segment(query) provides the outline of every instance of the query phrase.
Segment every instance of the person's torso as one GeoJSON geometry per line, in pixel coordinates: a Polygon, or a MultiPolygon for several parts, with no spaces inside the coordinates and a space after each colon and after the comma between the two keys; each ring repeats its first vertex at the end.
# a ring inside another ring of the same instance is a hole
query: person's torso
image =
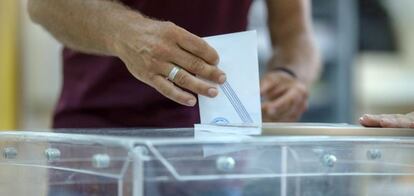
{"type": "MultiPolygon", "coordinates": [[[[63,52],[63,88],[59,102],[55,111],[54,128],[113,127],[188,127],[199,121],[198,107],[188,107],[179,105],[164,97],[155,90],[134,78],[127,70],[122,61],[115,57],[109,57],[90,55],[65,48],[63,52]]],[[[168,0],[122,0],[123,3],[149,17],[160,20],[170,21],[201,37],[243,31],[247,25],[247,14],[252,0],[182,0],[178,1],[168,0]]]]}

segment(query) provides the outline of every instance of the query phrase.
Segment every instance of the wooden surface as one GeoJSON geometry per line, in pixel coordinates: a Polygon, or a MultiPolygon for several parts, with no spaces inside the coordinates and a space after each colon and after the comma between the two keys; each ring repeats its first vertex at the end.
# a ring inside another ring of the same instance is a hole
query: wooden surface
{"type": "Polygon", "coordinates": [[[395,137],[408,137],[406,136],[414,137],[414,129],[407,129],[385,128],[367,128],[355,125],[341,124],[310,123],[264,123],[263,126],[263,131],[262,135],[267,136],[371,136],[375,137],[376,136],[380,137],[384,136],[395,137]]]}

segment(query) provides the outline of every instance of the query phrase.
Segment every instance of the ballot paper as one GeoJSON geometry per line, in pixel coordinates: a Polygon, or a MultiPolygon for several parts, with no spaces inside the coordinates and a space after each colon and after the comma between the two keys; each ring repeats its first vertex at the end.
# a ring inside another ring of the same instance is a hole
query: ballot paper
{"type": "Polygon", "coordinates": [[[199,102],[201,125],[196,126],[196,129],[200,129],[207,130],[211,132],[219,132],[225,129],[229,132],[237,132],[243,134],[260,134],[260,127],[262,122],[261,111],[260,91],[259,84],[259,73],[257,47],[257,36],[255,31],[249,31],[237,33],[215,36],[204,38],[218,53],[220,57],[220,62],[218,67],[226,73],[227,79],[226,83],[219,87],[219,93],[217,97],[211,98],[199,95],[199,102]],[[226,125],[228,128],[223,128],[209,125],[226,125]]]}

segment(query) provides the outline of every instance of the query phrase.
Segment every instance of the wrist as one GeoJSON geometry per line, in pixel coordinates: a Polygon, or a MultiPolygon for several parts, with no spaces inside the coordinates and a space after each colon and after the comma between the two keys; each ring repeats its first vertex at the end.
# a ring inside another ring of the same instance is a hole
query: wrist
{"type": "Polygon", "coordinates": [[[269,71],[279,72],[284,73],[290,76],[295,79],[297,79],[297,76],[295,72],[289,68],[285,67],[274,67],[269,69],[271,70],[269,71]]]}
{"type": "Polygon", "coordinates": [[[140,30],[149,19],[145,18],[144,16],[137,12],[132,10],[126,10],[113,14],[108,23],[109,25],[107,33],[105,35],[105,43],[109,52],[114,56],[118,57],[122,54],[125,49],[125,45],[129,43],[132,39],[140,34],[140,30]]]}
{"type": "Polygon", "coordinates": [[[313,56],[310,57],[307,55],[302,56],[298,55],[292,55],[288,51],[284,51],[280,50],[274,54],[268,65],[268,71],[272,71],[283,72],[287,74],[295,79],[299,81],[308,87],[310,87],[318,77],[320,67],[313,56]]]}

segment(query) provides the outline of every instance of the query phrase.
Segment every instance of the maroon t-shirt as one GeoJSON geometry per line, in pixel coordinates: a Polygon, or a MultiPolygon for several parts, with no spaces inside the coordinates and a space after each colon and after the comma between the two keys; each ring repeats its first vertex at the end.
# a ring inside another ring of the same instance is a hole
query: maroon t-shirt
{"type": "MultiPolygon", "coordinates": [[[[190,127],[195,123],[199,122],[198,106],[188,107],[180,105],[164,97],[154,89],[139,81],[130,74],[121,60],[115,57],[99,56],[86,54],[65,48],[63,52],[63,85],[61,95],[54,114],[53,128],[93,128],[116,127],[190,127]]],[[[129,0],[123,0],[125,4],[152,18],[173,22],[178,25],[201,37],[242,31],[246,29],[248,11],[252,0],[129,0]]]]}

